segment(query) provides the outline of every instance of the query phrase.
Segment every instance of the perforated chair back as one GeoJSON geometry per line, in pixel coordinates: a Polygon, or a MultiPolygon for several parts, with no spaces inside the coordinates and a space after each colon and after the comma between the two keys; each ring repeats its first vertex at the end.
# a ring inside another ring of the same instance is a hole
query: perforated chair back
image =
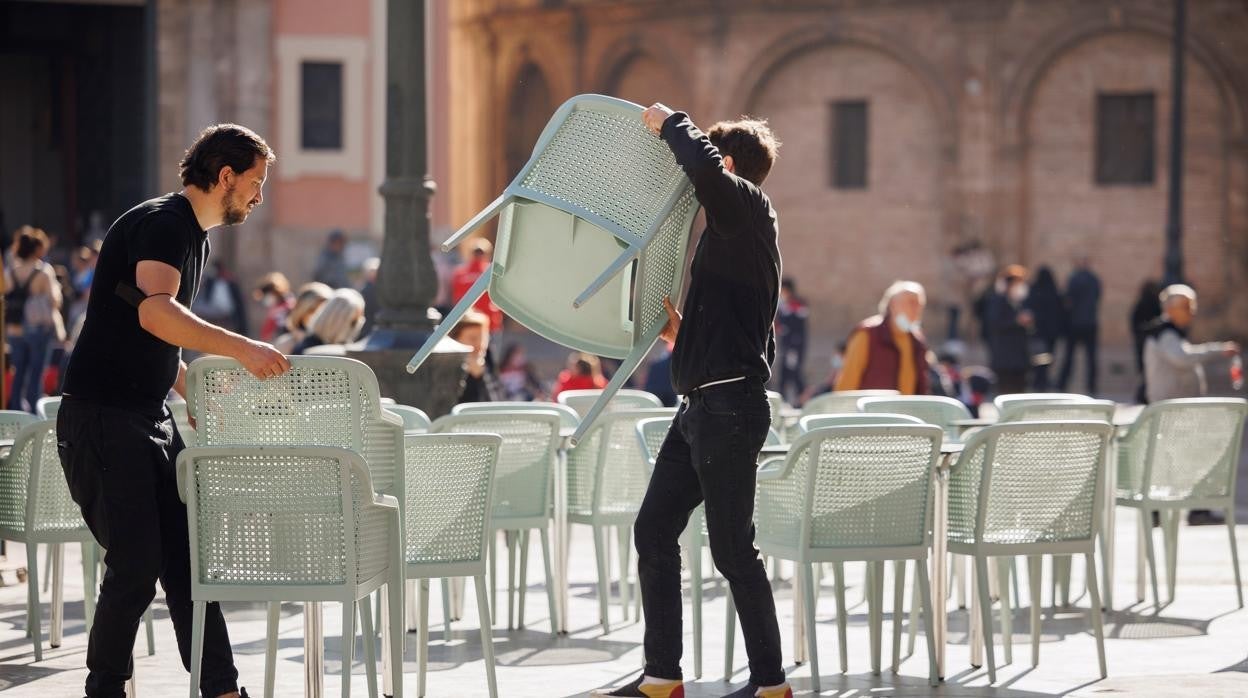
{"type": "Polygon", "coordinates": [[[1002,423],[1021,421],[1051,421],[1084,420],[1101,421],[1112,424],[1116,407],[1115,402],[1104,400],[1088,400],[1084,401],[1061,400],[1057,401],[1031,401],[1009,404],[999,417],[998,421],[1002,423]]]}
{"type": "MultiPolygon", "coordinates": [[[[623,360],[603,399],[622,386],[655,342],[666,321],[663,298],[679,298],[690,228],[698,208],[692,186],[665,144],[643,127],[640,105],[601,95],[578,95],[560,106],[542,133],[528,162],[500,197],[443,244],[444,250],[459,242],[496,215],[501,214],[493,264],[470,289],[408,365],[413,371],[484,291],[508,315],[544,337],[572,349],[623,360]]],[[[591,409],[575,438],[582,438],[599,412],[591,409]]]]}
{"type": "Polygon", "coordinates": [[[499,435],[502,439],[494,474],[493,525],[496,529],[512,530],[544,526],[551,513],[551,485],[556,454],[561,442],[559,416],[548,411],[471,412],[445,416],[432,423],[431,433],[486,433],[499,435]]]}
{"type": "Polygon", "coordinates": [[[455,434],[406,435],[405,439],[407,478],[407,490],[405,556],[408,577],[431,578],[480,575],[485,573],[488,534],[492,530],[491,515],[494,473],[503,439],[495,434],[455,434]]]}
{"type": "Polygon", "coordinates": [[[73,500],[59,459],[55,420],[32,422],[18,433],[9,457],[0,463],[0,537],[31,542],[69,542],[94,540],[73,500]]]}
{"type": "Polygon", "coordinates": [[[0,410],[0,438],[5,439],[16,439],[17,435],[26,427],[41,420],[38,416],[23,411],[9,410],[0,410]]]}
{"type": "Polygon", "coordinates": [[[922,558],[930,541],[929,521],[932,498],[932,479],[940,454],[941,430],[929,424],[825,427],[811,431],[797,438],[784,461],[766,466],[775,471],[760,473],[757,525],[759,546],[770,554],[802,562],[922,558]]]}
{"type": "Polygon", "coordinates": [[[998,396],[994,398],[993,403],[999,414],[1014,406],[1031,402],[1076,401],[1088,401],[1094,399],[1086,395],[1074,393],[1013,393],[998,396]]]}
{"type": "Polygon", "coordinates": [[[472,402],[458,404],[452,408],[452,414],[460,414],[488,412],[532,411],[536,410],[552,412],[560,416],[561,428],[565,430],[574,429],[579,425],[580,417],[576,411],[565,405],[556,402],[542,401],[499,401],[495,402],[472,402]]]}
{"type": "Polygon", "coordinates": [[[386,507],[374,501],[373,485],[362,457],[351,451],[334,447],[224,446],[188,448],[179,455],[178,468],[186,472],[193,598],[219,600],[356,600],[358,587],[378,587],[397,561],[388,556],[398,539],[397,503],[386,507]]]}
{"type": "Polygon", "coordinates": [[[916,417],[926,423],[941,427],[947,440],[957,440],[960,430],[953,423],[958,420],[972,419],[972,415],[966,405],[957,399],[941,396],[899,396],[892,397],[873,397],[861,398],[858,402],[858,411],[866,413],[881,413],[904,414],[916,417]]]}
{"type": "Polygon", "coordinates": [[[1244,420],[1248,413],[1248,401],[1235,398],[1192,398],[1162,401],[1149,405],[1119,441],[1117,496],[1120,500],[1153,502],[1173,507],[1185,502],[1190,507],[1226,508],[1233,505],[1237,466],[1241,452],[1244,420]]]}
{"type": "Polygon", "coordinates": [[[431,420],[423,410],[405,405],[391,404],[382,406],[385,411],[398,416],[402,419],[404,433],[426,433],[430,430],[431,420]]]}
{"type": "MultiPolygon", "coordinates": [[[[609,412],[625,410],[659,408],[663,407],[662,401],[655,395],[644,390],[622,389],[613,393],[606,404],[605,411],[609,412]]],[[[560,393],[557,398],[560,404],[568,406],[583,418],[588,415],[598,401],[602,398],[604,391],[595,389],[569,390],[560,393]]]]}
{"type": "Polygon", "coordinates": [[[891,424],[905,425],[912,424],[924,424],[923,420],[910,415],[878,413],[867,414],[859,413],[846,413],[844,414],[822,414],[803,417],[799,420],[799,427],[802,433],[828,427],[857,426],[891,424]]]}
{"type": "Polygon", "coordinates": [[[642,454],[653,470],[660,449],[672,425],[672,418],[666,417],[657,417],[637,421],[637,434],[642,454]]]}
{"type": "Polygon", "coordinates": [[[62,398],[59,396],[46,396],[39,399],[36,404],[36,413],[39,419],[55,419],[59,410],[62,398]]]}
{"type": "Polygon", "coordinates": [[[949,533],[951,546],[974,547],[988,555],[995,548],[1015,554],[1033,554],[1090,552],[1097,525],[1104,458],[1112,427],[1103,421],[1019,422],[985,427],[969,439],[950,476],[949,533]]]}
{"type": "Polygon", "coordinates": [[[856,390],[825,393],[810,398],[801,408],[802,416],[806,416],[822,414],[836,414],[853,413],[858,411],[858,401],[863,398],[872,397],[885,397],[899,395],[899,391],[891,390],[856,390]]]}
{"type": "Polygon", "coordinates": [[[644,419],[661,417],[671,419],[675,411],[670,409],[648,409],[644,410],[623,410],[606,414],[591,428],[586,437],[568,453],[568,509],[570,519],[578,522],[616,525],[630,523],[636,514],[649,482],[649,468],[637,437],[637,424],[644,419]]]}

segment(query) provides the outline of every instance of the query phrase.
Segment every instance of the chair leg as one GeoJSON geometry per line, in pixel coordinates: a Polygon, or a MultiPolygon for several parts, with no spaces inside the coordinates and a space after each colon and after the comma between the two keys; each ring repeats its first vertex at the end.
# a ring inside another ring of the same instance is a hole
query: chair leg
{"type": "Polygon", "coordinates": [[[147,656],[155,656],[154,610],[153,612],[153,606],[149,604],[148,608],[145,610],[144,617],[145,630],[147,646],[147,656]]]}
{"type": "Polygon", "coordinates": [[[1243,588],[1240,570],[1236,536],[1235,535],[1235,511],[1234,507],[1228,507],[1224,512],[1225,519],[1230,541],[1231,556],[1235,580],[1238,604],[1239,609],[1244,607],[1243,588]]]}
{"type": "Polygon", "coordinates": [[[1145,546],[1146,557],[1149,573],[1149,580],[1152,584],[1155,609],[1159,612],[1161,608],[1154,547],[1153,536],[1151,530],[1151,523],[1149,520],[1151,512],[1145,509],[1141,509],[1142,522],[1143,538],[1145,546]]]}
{"type": "Polygon", "coordinates": [[[737,615],[734,601],[730,588],[726,592],[725,656],[724,663],[724,682],[730,682],[733,671],[733,664],[735,644],[736,626],[737,615]]]}
{"type": "Polygon", "coordinates": [[[559,627],[557,618],[556,591],[553,573],[549,530],[543,526],[539,531],[543,560],[549,614],[552,636],[557,636],[559,627]]]}
{"type": "Polygon", "coordinates": [[[1101,679],[1107,678],[1107,674],[1102,615],[1099,590],[1096,575],[1095,563],[1093,553],[1085,553],[1085,558],[1088,572],[1087,583],[1091,599],[1091,609],[1093,626],[1096,638],[1099,669],[1101,679]]]}
{"type": "Polygon", "coordinates": [[[365,596],[358,601],[359,614],[363,639],[365,672],[369,698],[378,698],[377,676],[376,669],[376,636],[374,631],[371,594],[365,596]]]}
{"type": "MultiPolygon", "coordinates": [[[[1001,587],[1000,602],[1001,606],[1000,613],[1002,638],[1004,649],[1004,661],[1007,665],[1012,663],[1012,610],[1008,585],[1013,559],[1012,557],[997,557],[999,581],[1001,587]]],[[[1066,569],[1069,571],[1070,567],[1068,558],[1066,569]]],[[[1069,579],[1067,579],[1067,590],[1069,587],[1069,579]]]]}
{"type": "MultiPolygon", "coordinates": [[[[45,546],[45,551],[44,570],[51,570],[53,566],[53,559],[55,544],[49,544],[45,546]]],[[[45,577],[42,583],[42,593],[48,593],[50,589],[50,575],[45,577]]]]}
{"type": "MultiPolygon", "coordinates": [[[[702,548],[700,538],[700,522],[696,513],[687,525],[686,550],[688,554],[691,586],[694,671],[695,679],[700,679],[702,675],[703,645],[702,611],[703,593],[702,548]]],[[[726,643],[733,643],[734,637],[730,634],[726,639],[726,643]]],[[[726,676],[730,664],[726,662],[726,676]]]]}
{"type": "Polygon", "coordinates": [[[882,593],[878,593],[882,588],[883,562],[872,561],[867,563],[868,567],[866,589],[868,605],[869,631],[871,646],[871,660],[872,672],[875,676],[880,674],[882,659],[882,593]]]}
{"type": "Polygon", "coordinates": [[[39,591],[38,551],[36,544],[27,544],[27,558],[28,576],[27,580],[28,596],[28,606],[27,610],[28,624],[27,632],[33,641],[35,662],[42,661],[42,624],[39,591]]]}
{"type": "Polygon", "coordinates": [[[957,583],[954,585],[956,590],[957,605],[959,609],[967,609],[966,589],[969,577],[968,573],[967,556],[959,555],[953,555],[954,561],[953,568],[958,579],[957,583]]]}
{"type": "MultiPolygon", "coordinates": [[[[1101,542],[1101,557],[1102,573],[1101,578],[1105,587],[1103,591],[1102,599],[1105,610],[1112,611],[1113,571],[1113,562],[1114,546],[1112,540],[1114,535],[1103,528],[1099,534],[1101,542]]],[[[1106,526],[1112,526],[1114,521],[1114,513],[1112,509],[1106,513],[1106,526]]]]}
{"type": "Polygon", "coordinates": [[[1175,509],[1164,512],[1163,521],[1163,531],[1166,561],[1166,569],[1168,596],[1168,602],[1173,603],[1175,596],[1175,592],[1177,572],[1177,558],[1178,534],[1180,511],[1175,509]]]}
{"type": "Polygon", "coordinates": [[[1041,589],[1042,555],[1030,555],[1028,558],[1029,590],[1031,598],[1030,619],[1032,666],[1038,666],[1040,650],[1041,628],[1041,589]]]}
{"type": "Polygon", "coordinates": [[[406,597],[406,607],[403,611],[403,615],[405,619],[405,627],[407,632],[414,632],[418,631],[420,624],[417,604],[418,596],[417,590],[418,580],[407,580],[404,582],[407,586],[406,597]]]}
{"type": "Polygon", "coordinates": [[[405,635],[403,624],[403,611],[404,573],[401,566],[397,565],[387,586],[387,596],[382,600],[386,603],[383,612],[383,649],[388,659],[387,665],[389,670],[385,676],[384,687],[389,689],[388,696],[403,697],[403,643],[405,635]]]}
{"type": "Polygon", "coordinates": [[[342,607],[342,645],[341,692],[342,698],[349,698],[351,686],[351,671],[354,659],[355,635],[355,621],[357,610],[355,602],[343,602],[342,607]]]}
{"type": "Polygon", "coordinates": [[[820,674],[817,655],[816,618],[817,595],[816,590],[816,564],[807,565],[802,576],[807,649],[811,675],[811,685],[817,695],[821,691],[820,674]]]}
{"type": "MultiPolygon", "coordinates": [[[[497,532],[493,532],[487,535],[487,545],[490,568],[489,566],[490,607],[495,610],[499,609],[498,600],[497,563],[497,532]]],[[[496,612],[494,615],[494,622],[497,622],[499,614],[496,612]]]]}
{"type": "Polygon", "coordinates": [[[197,698],[199,694],[203,648],[203,636],[206,613],[206,601],[193,601],[193,616],[191,645],[189,698],[197,698]]]}
{"type": "Polygon", "coordinates": [[[280,602],[269,602],[267,606],[266,621],[266,652],[265,663],[264,690],[263,694],[265,698],[273,698],[275,685],[276,655],[278,647],[278,642],[280,611],[280,602]]]}
{"type": "Polygon", "coordinates": [[[847,648],[847,622],[849,613],[846,601],[845,568],[843,562],[838,562],[834,564],[835,584],[835,590],[837,601],[837,617],[840,669],[843,674],[848,673],[847,648]]]}
{"type": "Polygon", "coordinates": [[[978,601],[980,605],[979,617],[981,621],[984,646],[988,668],[989,682],[994,684],[996,680],[994,645],[992,632],[991,601],[989,596],[988,571],[988,561],[986,557],[977,555],[974,559],[975,570],[978,589],[978,601]]]}
{"type": "Polygon", "coordinates": [[[514,614],[516,591],[516,562],[519,537],[517,532],[507,531],[505,534],[508,553],[507,564],[508,601],[507,610],[507,628],[510,630],[515,628],[514,614]]]}
{"type": "Polygon", "coordinates": [[[49,637],[50,647],[59,648],[63,640],[64,600],[64,544],[57,543],[48,546],[51,553],[52,562],[50,570],[52,596],[50,606],[50,628],[49,637]]]}
{"type": "Polygon", "coordinates": [[[598,588],[600,619],[604,634],[610,634],[609,615],[609,583],[607,557],[607,536],[606,527],[593,526],[593,533],[596,562],[598,570],[598,588]]]}
{"type": "Polygon", "coordinates": [[[630,568],[631,550],[630,529],[626,526],[619,526],[617,529],[619,561],[619,585],[621,606],[623,613],[623,618],[626,623],[629,619],[629,612],[631,604],[630,568]]]}
{"type": "Polygon", "coordinates": [[[527,579],[528,557],[530,538],[530,530],[524,530],[519,533],[519,543],[520,547],[519,568],[517,629],[523,630],[525,626],[525,602],[527,594],[527,579]]]}
{"type": "Polygon", "coordinates": [[[451,626],[452,620],[451,597],[451,580],[447,578],[440,579],[441,587],[442,605],[444,624],[444,642],[449,643],[452,638],[452,631],[451,626]]]}
{"type": "Polygon", "coordinates": [[[486,669],[489,694],[490,698],[497,698],[498,693],[495,672],[495,659],[493,650],[491,624],[489,620],[490,610],[485,602],[485,581],[483,576],[474,577],[476,584],[479,613],[483,619],[479,624],[481,628],[482,651],[486,669]]]}
{"type": "MultiPolygon", "coordinates": [[[[426,678],[429,648],[428,625],[428,600],[430,589],[428,579],[421,579],[418,584],[417,599],[419,618],[418,645],[418,661],[417,694],[418,698],[423,698],[426,694],[426,678]]],[[[487,615],[481,618],[482,625],[488,626],[489,621],[487,615]]],[[[484,590],[479,589],[477,594],[481,594],[484,590]]]]}
{"type": "Polygon", "coordinates": [[[1147,512],[1143,510],[1137,510],[1139,514],[1137,532],[1136,581],[1136,603],[1144,603],[1146,596],[1146,573],[1145,569],[1146,563],[1145,538],[1151,535],[1147,512]]]}
{"type": "Polygon", "coordinates": [[[902,628],[902,619],[904,615],[904,585],[907,564],[905,560],[896,560],[894,564],[894,591],[892,625],[893,634],[892,651],[893,660],[892,665],[892,673],[898,673],[900,661],[902,628]]]}
{"type": "Polygon", "coordinates": [[[932,597],[927,568],[927,560],[917,560],[916,568],[917,585],[920,591],[920,597],[916,606],[921,605],[923,610],[922,615],[929,662],[929,684],[933,686],[938,685],[940,678],[937,665],[936,640],[933,628],[933,615],[936,611],[933,607],[931,601],[932,597]]]}
{"type": "Polygon", "coordinates": [[[1010,557],[1010,585],[1013,595],[1013,606],[1020,609],[1022,605],[1019,580],[1020,575],[1018,569],[1016,557],[1010,557]]]}
{"type": "Polygon", "coordinates": [[[921,605],[920,590],[917,577],[917,567],[916,569],[916,575],[912,590],[911,608],[909,612],[908,649],[907,647],[906,657],[914,656],[918,625],[920,622],[921,605]]]}
{"type": "Polygon", "coordinates": [[[98,590],[96,572],[95,549],[96,543],[94,541],[81,544],[81,551],[84,586],[84,609],[85,631],[88,638],[93,626],[96,601],[98,590]]]}

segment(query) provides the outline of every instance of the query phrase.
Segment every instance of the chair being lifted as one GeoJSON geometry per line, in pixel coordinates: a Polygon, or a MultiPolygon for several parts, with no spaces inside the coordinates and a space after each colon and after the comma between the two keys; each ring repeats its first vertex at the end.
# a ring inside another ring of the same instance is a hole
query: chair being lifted
{"type": "Polygon", "coordinates": [[[690,227],[698,208],[692,186],[665,145],[642,125],[640,105],[600,95],[580,95],[565,102],[547,124],[529,160],[502,195],[442,244],[448,250],[500,214],[494,260],[407,365],[412,373],[487,289],[493,302],[510,316],[542,336],[570,348],[624,361],[600,398],[584,418],[572,440],[582,439],[614,392],[622,387],[656,340],[667,319],[662,299],[679,297],[690,227]]]}

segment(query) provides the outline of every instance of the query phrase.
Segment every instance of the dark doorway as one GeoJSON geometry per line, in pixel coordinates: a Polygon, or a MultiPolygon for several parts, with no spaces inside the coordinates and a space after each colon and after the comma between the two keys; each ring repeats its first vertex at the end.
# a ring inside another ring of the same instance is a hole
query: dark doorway
{"type": "Polygon", "coordinates": [[[62,249],[79,243],[95,228],[107,227],[117,216],[147,196],[147,100],[151,97],[146,68],[145,8],[141,2],[118,0],[117,4],[80,4],[53,2],[0,2],[0,240],[6,247],[14,228],[27,223],[45,229],[62,249]]]}

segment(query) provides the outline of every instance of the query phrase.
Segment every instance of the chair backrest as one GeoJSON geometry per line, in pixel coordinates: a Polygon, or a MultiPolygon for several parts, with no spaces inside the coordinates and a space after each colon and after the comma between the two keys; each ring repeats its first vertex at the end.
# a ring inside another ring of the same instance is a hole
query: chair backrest
{"type": "Polygon", "coordinates": [[[187,379],[189,406],[197,420],[196,441],[198,446],[249,445],[332,446],[350,449],[363,455],[378,491],[398,497],[402,492],[403,425],[400,417],[382,411],[376,376],[364,363],[349,358],[324,356],[291,356],[292,369],[281,376],[259,381],[232,359],[208,357],[196,360],[189,366],[187,379]]]}
{"type": "Polygon", "coordinates": [[[1080,421],[1019,422],[985,427],[969,439],[950,476],[949,533],[951,540],[967,544],[1007,545],[1086,544],[1089,550],[1097,529],[1104,458],[1112,428],[1107,422],[1086,420],[1080,421]]]}
{"type": "Polygon", "coordinates": [[[795,441],[783,465],[784,472],[777,478],[760,483],[758,499],[758,527],[760,541],[769,541],[798,550],[840,550],[855,559],[919,556],[930,541],[929,522],[932,498],[932,479],[940,454],[942,430],[925,424],[877,425],[825,427],[808,432],[795,441]]]}
{"type": "Polygon", "coordinates": [[[769,403],[772,427],[778,430],[782,428],[783,423],[781,414],[785,404],[782,394],[776,391],[768,390],[766,394],[769,403]]]}
{"type": "Polygon", "coordinates": [[[1004,413],[1009,407],[1030,402],[1077,401],[1086,401],[1094,399],[1086,395],[1074,393],[1014,393],[1010,394],[999,395],[994,398],[993,403],[999,413],[1004,413]]]}
{"type": "Polygon", "coordinates": [[[59,396],[46,396],[39,399],[36,404],[36,413],[40,419],[55,419],[59,410],[62,398],[59,396]]]}
{"type": "Polygon", "coordinates": [[[1236,473],[1242,447],[1244,420],[1248,413],[1248,401],[1236,398],[1193,398],[1162,401],[1148,405],[1120,441],[1118,452],[1118,495],[1161,500],[1215,500],[1209,504],[1217,507],[1217,500],[1233,500],[1236,490],[1236,473]]]}
{"type": "Polygon", "coordinates": [[[197,436],[195,430],[190,424],[188,405],[184,400],[168,400],[166,404],[174,421],[175,426],[182,438],[186,446],[193,446],[197,444],[197,436]]]}
{"type": "Polygon", "coordinates": [[[642,454],[653,470],[657,456],[672,424],[672,417],[656,417],[639,420],[636,427],[642,454]]]}
{"type": "Polygon", "coordinates": [[[440,576],[440,570],[448,570],[446,576],[471,576],[485,571],[487,543],[491,529],[491,513],[494,473],[503,439],[495,434],[456,434],[407,435],[405,439],[406,465],[409,475],[406,482],[405,535],[405,560],[410,571],[415,565],[424,570],[425,576],[440,576]]]}
{"type": "Polygon", "coordinates": [[[309,446],[253,446],[190,447],[179,454],[178,468],[186,473],[193,595],[209,589],[207,596],[215,600],[229,600],[231,590],[243,598],[264,594],[265,588],[296,592],[300,588],[351,587],[359,582],[363,570],[374,566],[360,559],[376,547],[384,557],[386,541],[359,541],[357,534],[362,508],[374,497],[367,467],[359,454],[342,448],[309,446]]]}
{"type": "Polygon", "coordinates": [[[63,540],[90,536],[79,507],[73,500],[59,459],[55,419],[32,422],[18,433],[9,456],[0,465],[0,531],[21,532],[24,536],[53,541],[64,535],[63,540]]]}
{"type": "Polygon", "coordinates": [[[502,411],[453,414],[441,417],[432,424],[430,433],[486,433],[499,435],[502,439],[494,475],[493,518],[495,528],[507,528],[509,520],[547,518],[550,513],[551,480],[556,454],[561,442],[559,416],[549,411],[502,411]]]}
{"type": "Polygon", "coordinates": [[[576,411],[569,407],[560,403],[544,401],[498,401],[496,402],[471,402],[455,405],[452,409],[452,414],[458,414],[499,411],[526,411],[541,410],[554,412],[559,415],[562,429],[574,429],[579,425],[580,417],[576,411]]]}
{"type": "Polygon", "coordinates": [[[926,423],[941,427],[945,431],[945,439],[956,440],[961,430],[952,423],[958,420],[971,419],[972,415],[966,405],[957,399],[941,396],[898,396],[889,397],[873,397],[861,398],[858,402],[858,411],[866,413],[881,413],[904,414],[916,417],[926,423]]]}
{"type": "Polygon", "coordinates": [[[400,417],[403,422],[404,433],[427,433],[431,425],[431,421],[427,414],[421,409],[405,405],[393,404],[383,404],[383,410],[400,417]]]}
{"type": "Polygon", "coordinates": [[[854,391],[843,391],[826,393],[814,396],[807,401],[801,408],[802,415],[807,416],[819,414],[835,414],[852,413],[858,411],[858,401],[863,398],[872,397],[883,397],[899,395],[899,391],[891,390],[856,390],[854,391]]]}
{"type": "MultiPolygon", "coordinates": [[[[611,396],[606,408],[607,412],[625,410],[659,408],[663,407],[662,401],[655,395],[646,391],[630,389],[621,389],[611,396]]],[[[586,415],[602,395],[603,391],[598,389],[587,389],[585,390],[567,390],[560,393],[557,398],[560,404],[570,407],[582,417],[586,415]]]]}
{"type": "Polygon", "coordinates": [[[0,439],[15,439],[20,432],[26,427],[39,421],[39,416],[22,411],[10,410],[0,410],[0,439]]]}
{"type": "Polygon", "coordinates": [[[649,481],[649,469],[636,434],[637,423],[645,419],[660,417],[671,420],[674,410],[667,409],[620,410],[605,414],[595,423],[586,436],[568,455],[568,511],[578,515],[625,514],[634,513],[638,510],[649,481]]]}
{"type": "Polygon", "coordinates": [[[924,424],[923,420],[914,416],[903,414],[874,413],[870,414],[858,413],[844,413],[840,414],[819,414],[802,417],[798,422],[802,433],[822,428],[831,427],[894,424],[904,425],[909,424],[924,424]]]}
{"type": "Polygon", "coordinates": [[[1064,400],[1055,401],[1029,401],[1008,404],[999,417],[998,422],[1084,420],[1103,421],[1112,425],[1116,408],[1115,402],[1105,400],[1088,400],[1084,401],[1064,400]]]}

